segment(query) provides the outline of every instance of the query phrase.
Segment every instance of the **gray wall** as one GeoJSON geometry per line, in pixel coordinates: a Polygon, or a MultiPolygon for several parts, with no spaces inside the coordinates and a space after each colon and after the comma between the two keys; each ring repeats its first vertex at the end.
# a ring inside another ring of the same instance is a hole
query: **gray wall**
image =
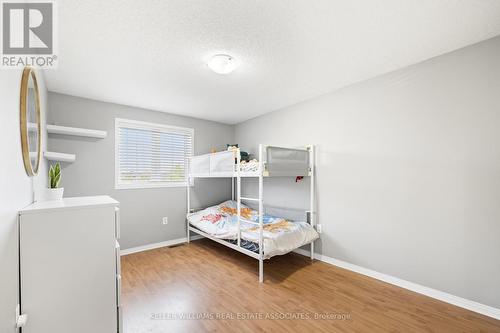
{"type": "MultiPolygon", "coordinates": [[[[257,143],[295,145],[314,144],[318,146],[317,166],[318,216],[324,230],[317,250],[325,255],[499,308],[500,302],[500,37],[487,41],[341,90],[243,123],[235,128],[235,142],[256,153],[257,143]]],[[[289,186],[269,186],[265,203],[279,205],[306,204],[303,184],[297,185],[289,180],[289,186]]]]}
{"type": "MultiPolygon", "coordinates": [[[[122,238],[120,242],[122,249],[185,237],[186,190],[184,187],[170,188],[135,189],[115,190],[114,132],[115,118],[123,118],[186,127],[193,128],[195,132],[194,154],[208,153],[212,147],[221,149],[233,141],[234,130],[232,126],[196,119],[86,99],[49,92],[49,107],[48,122],[54,124],[103,130],[108,131],[108,137],[100,140],[54,135],[49,138],[49,150],[76,154],[76,163],[64,164],[62,185],[65,189],[65,197],[107,194],[121,202],[121,226],[122,238]],[[163,216],[169,216],[169,225],[161,225],[163,216]]],[[[229,180],[197,180],[193,192],[193,206],[217,204],[230,197],[231,186],[229,180]]]]}
{"type": "MultiPolygon", "coordinates": [[[[23,164],[20,139],[19,110],[21,70],[2,70],[0,76],[0,151],[2,163],[0,163],[0,219],[0,332],[15,332],[15,309],[18,302],[18,274],[17,225],[17,212],[21,209],[33,202],[33,190],[47,185],[46,177],[47,167],[46,162],[42,159],[38,176],[31,178],[27,176],[23,164]]],[[[43,75],[40,71],[38,77],[41,101],[42,121],[44,124],[47,95],[43,75]]],[[[47,141],[42,137],[42,146],[47,141]]]]}

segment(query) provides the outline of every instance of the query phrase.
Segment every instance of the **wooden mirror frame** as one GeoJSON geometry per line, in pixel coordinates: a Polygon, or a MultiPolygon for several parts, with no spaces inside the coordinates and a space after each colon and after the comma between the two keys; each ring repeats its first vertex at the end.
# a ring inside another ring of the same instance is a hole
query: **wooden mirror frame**
{"type": "Polygon", "coordinates": [[[22,155],[25,169],[29,177],[37,175],[41,160],[41,139],[42,135],[41,130],[41,118],[40,101],[38,85],[35,70],[31,67],[25,67],[22,74],[20,94],[20,121],[21,139],[22,155]],[[37,143],[38,147],[37,152],[37,160],[36,167],[34,170],[31,162],[30,155],[28,133],[27,101],[28,89],[28,85],[30,77],[32,78],[34,84],[36,116],[37,122],[36,124],[38,132],[38,138],[37,143]]]}

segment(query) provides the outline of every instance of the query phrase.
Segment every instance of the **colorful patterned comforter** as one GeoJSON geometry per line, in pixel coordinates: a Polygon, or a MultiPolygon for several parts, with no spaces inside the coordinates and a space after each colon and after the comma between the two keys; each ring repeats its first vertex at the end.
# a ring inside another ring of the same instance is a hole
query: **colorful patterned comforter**
{"type": "MultiPolygon", "coordinates": [[[[320,237],[315,230],[306,222],[292,222],[279,217],[268,215],[263,215],[263,224],[264,254],[266,258],[276,255],[287,253],[320,237]]],[[[237,239],[237,203],[231,200],[222,203],[188,215],[188,219],[191,225],[214,237],[231,240],[237,239]]],[[[259,226],[248,222],[258,222],[259,218],[258,212],[242,204],[241,209],[242,220],[240,222],[241,234],[241,238],[248,241],[258,243],[259,241],[259,226]]]]}

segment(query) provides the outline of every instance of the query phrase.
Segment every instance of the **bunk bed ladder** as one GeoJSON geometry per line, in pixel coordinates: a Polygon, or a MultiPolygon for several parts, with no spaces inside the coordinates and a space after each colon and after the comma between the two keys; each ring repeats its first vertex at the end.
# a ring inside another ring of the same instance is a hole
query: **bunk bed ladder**
{"type": "Polygon", "coordinates": [[[263,263],[264,259],[263,246],[263,178],[263,146],[261,143],[259,146],[259,198],[241,197],[241,173],[240,175],[241,168],[241,158],[240,151],[241,150],[237,149],[236,164],[236,174],[237,182],[236,186],[237,190],[237,221],[238,233],[237,244],[240,249],[241,247],[241,231],[240,227],[241,215],[241,200],[257,201],[259,206],[259,219],[258,223],[259,227],[259,253],[258,257],[259,261],[259,282],[262,283],[263,281],[263,263]]]}
{"type": "Polygon", "coordinates": [[[190,207],[190,182],[191,184],[190,168],[189,157],[186,164],[187,166],[187,182],[186,186],[187,200],[187,208],[186,221],[187,234],[186,236],[188,245],[190,242],[190,226],[188,216],[191,212],[190,207]]]}
{"type": "Polygon", "coordinates": [[[240,228],[241,212],[241,177],[240,170],[241,170],[240,166],[241,158],[240,150],[239,147],[236,151],[236,165],[237,187],[237,228],[238,232],[237,239],[237,245],[240,249],[241,245],[241,232],[240,228]]]}
{"type": "Polygon", "coordinates": [[[263,171],[264,173],[263,166],[263,145],[259,143],[259,202],[259,282],[262,283],[263,281],[263,241],[263,171]]]}
{"type": "MultiPolygon", "coordinates": [[[[309,154],[309,161],[310,165],[309,169],[310,177],[310,207],[309,220],[311,227],[315,228],[315,190],[315,169],[314,171],[315,163],[315,156],[314,145],[308,146],[309,154]]],[[[310,257],[312,261],[314,258],[314,241],[310,243],[310,257]]]]}

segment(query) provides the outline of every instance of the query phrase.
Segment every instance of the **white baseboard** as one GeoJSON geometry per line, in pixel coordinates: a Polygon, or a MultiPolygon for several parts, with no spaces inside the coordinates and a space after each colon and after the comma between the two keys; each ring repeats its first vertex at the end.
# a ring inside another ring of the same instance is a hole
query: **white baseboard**
{"type": "MultiPolygon", "coordinates": [[[[187,242],[187,237],[182,237],[184,238],[181,238],[155,243],[145,245],[126,249],[124,249],[120,251],[120,255],[123,256],[144,251],[165,247],[181,244],[187,242]]],[[[204,238],[200,235],[195,235],[190,237],[190,240],[196,240],[202,238],[204,238]]]]}
{"type": "MultiPolygon", "coordinates": [[[[314,258],[321,261],[364,275],[407,289],[456,306],[491,317],[500,321],[500,309],[499,309],[460,297],[441,291],[427,287],[408,281],[395,277],[378,272],[359,266],[333,258],[316,253],[314,253],[314,258]]],[[[310,257],[310,252],[302,249],[297,249],[293,252],[310,257]]]]}

